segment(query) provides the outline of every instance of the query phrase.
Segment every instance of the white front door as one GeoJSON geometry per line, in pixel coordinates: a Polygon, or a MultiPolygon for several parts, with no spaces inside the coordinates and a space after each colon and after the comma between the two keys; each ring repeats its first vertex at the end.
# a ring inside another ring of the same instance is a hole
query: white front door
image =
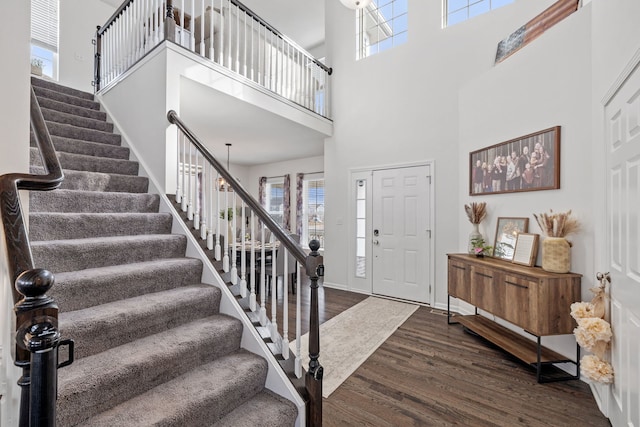
{"type": "Polygon", "coordinates": [[[372,258],[372,290],[375,294],[422,302],[429,302],[430,257],[428,252],[430,247],[430,166],[419,166],[373,171],[372,258]]]}
{"type": "Polygon", "coordinates": [[[605,108],[606,126],[607,176],[607,231],[610,237],[607,247],[607,262],[611,277],[610,293],[611,299],[610,317],[614,336],[612,342],[611,357],[615,375],[615,382],[611,389],[609,415],[613,426],[640,426],[640,69],[636,69],[605,108]]]}

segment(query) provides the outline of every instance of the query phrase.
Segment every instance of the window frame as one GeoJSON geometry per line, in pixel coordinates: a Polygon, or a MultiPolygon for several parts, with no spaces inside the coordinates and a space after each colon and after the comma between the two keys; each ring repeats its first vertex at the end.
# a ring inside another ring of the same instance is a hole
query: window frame
{"type": "Polygon", "coordinates": [[[307,249],[310,241],[310,230],[309,221],[311,201],[309,195],[310,182],[317,182],[322,181],[322,204],[316,203],[316,214],[318,213],[318,209],[321,204],[322,208],[322,218],[320,222],[323,224],[321,233],[323,238],[318,239],[320,243],[320,250],[324,249],[325,232],[324,228],[325,220],[324,222],[325,200],[325,184],[324,173],[316,173],[312,174],[306,174],[303,178],[303,187],[302,202],[303,206],[302,219],[302,232],[300,238],[301,245],[307,249]]]}
{"type": "Polygon", "coordinates": [[[274,177],[267,178],[267,181],[265,185],[265,205],[264,207],[272,218],[282,227],[284,226],[284,190],[284,176],[280,176],[274,177]],[[272,210],[272,189],[274,185],[278,185],[282,189],[281,204],[282,210],[272,210]],[[279,215],[280,219],[277,219],[279,215]]]}
{"type": "Polygon", "coordinates": [[[374,0],[364,8],[356,10],[356,59],[359,60],[388,50],[407,42],[408,36],[408,0],[374,0]],[[406,20],[406,24],[399,27],[397,31],[394,31],[393,25],[398,23],[402,20],[406,20]],[[400,7],[397,16],[395,11],[396,5],[401,2],[406,2],[406,8],[400,7]],[[382,10],[391,8],[391,17],[386,17],[382,12],[382,10]],[[372,37],[372,29],[376,30],[375,43],[371,43],[372,37]],[[370,50],[375,47],[374,51],[370,50]]]}
{"type": "Polygon", "coordinates": [[[443,5],[442,28],[446,28],[450,26],[455,25],[467,21],[472,18],[497,9],[515,2],[515,0],[462,0],[466,2],[466,6],[459,7],[452,12],[449,11],[449,3],[455,0],[443,0],[443,5]],[[471,15],[469,10],[473,7],[479,5],[488,1],[489,7],[487,10],[471,15]],[[449,22],[451,14],[462,12],[460,11],[466,11],[466,18],[462,19],[451,24],[449,22]],[[499,4],[494,7],[494,2],[499,4]]]}

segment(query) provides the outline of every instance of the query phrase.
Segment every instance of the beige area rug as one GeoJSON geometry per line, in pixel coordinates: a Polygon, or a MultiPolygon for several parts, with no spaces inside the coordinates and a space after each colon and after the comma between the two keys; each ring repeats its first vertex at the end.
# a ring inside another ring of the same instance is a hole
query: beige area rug
{"type": "MultiPolygon", "coordinates": [[[[319,360],[324,369],[323,386],[323,397],[328,397],[334,391],[390,336],[414,313],[418,305],[374,297],[369,297],[356,305],[323,323],[320,327],[320,355],[319,360]]],[[[307,370],[309,361],[308,350],[308,334],[301,336],[301,346],[303,357],[303,365],[307,370]]],[[[295,354],[296,344],[295,340],[290,343],[290,347],[295,354]]]]}

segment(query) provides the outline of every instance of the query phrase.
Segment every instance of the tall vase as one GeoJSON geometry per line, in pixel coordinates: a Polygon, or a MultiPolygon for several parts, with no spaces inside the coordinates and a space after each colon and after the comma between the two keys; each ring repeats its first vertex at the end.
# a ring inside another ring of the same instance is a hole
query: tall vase
{"type": "Polygon", "coordinates": [[[472,254],[474,253],[474,248],[473,241],[476,239],[482,239],[483,237],[481,233],[479,231],[479,225],[478,223],[474,223],[472,224],[473,228],[472,232],[469,234],[468,247],[468,252],[472,254]]]}
{"type": "Polygon", "coordinates": [[[546,237],[542,243],[542,269],[546,271],[557,273],[566,273],[570,271],[571,265],[571,245],[564,237],[546,237]]]}

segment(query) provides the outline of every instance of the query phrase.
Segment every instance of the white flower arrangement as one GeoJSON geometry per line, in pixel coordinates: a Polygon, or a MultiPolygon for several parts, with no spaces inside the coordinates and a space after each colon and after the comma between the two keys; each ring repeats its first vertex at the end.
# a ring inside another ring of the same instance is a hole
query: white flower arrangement
{"type": "Polygon", "coordinates": [[[611,384],[614,380],[614,373],[612,365],[604,359],[605,352],[609,345],[613,334],[610,323],[604,320],[605,310],[605,291],[606,285],[610,280],[608,274],[598,273],[597,277],[600,282],[598,287],[589,289],[595,294],[591,302],[578,302],[571,304],[571,315],[576,321],[578,325],[573,332],[579,345],[594,354],[581,357],[581,373],[590,380],[604,384],[611,384]]]}

